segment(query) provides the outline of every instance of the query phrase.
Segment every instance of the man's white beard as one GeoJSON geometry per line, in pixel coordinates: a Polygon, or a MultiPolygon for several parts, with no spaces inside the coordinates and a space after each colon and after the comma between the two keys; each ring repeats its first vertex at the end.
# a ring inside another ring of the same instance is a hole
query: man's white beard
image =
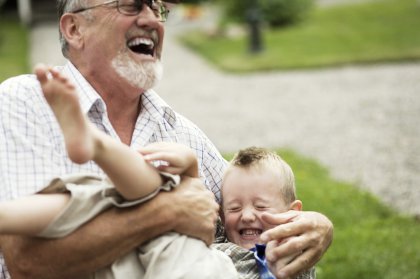
{"type": "Polygon", "coordinates": [[[112,65],[118,75],[126,80],[133,86],[140,89],[147,90],[151,88],[157,84],[157,82],[161,80],[163,73],[163,66],[160,60],[154,61],[146,61],[142,63],[138,63],[133,60],[129,55],[127,50],[119,52],[117,56],[112,60],[112,65]]]}

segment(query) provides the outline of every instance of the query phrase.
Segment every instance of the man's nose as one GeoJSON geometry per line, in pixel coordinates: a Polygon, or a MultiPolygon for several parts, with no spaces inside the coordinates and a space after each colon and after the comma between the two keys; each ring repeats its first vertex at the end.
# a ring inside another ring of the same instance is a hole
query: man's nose
{"type": "Polygon", "coordinates": [[[156,24],[160,23],[160,19],[152,9],[151,7],[146,4],[143,4],[142,8],[137,17],[137,23],[138,21],[139,25],[143,25],[147,23],[149,24],[152,23],[156,23],[156,24]]]}

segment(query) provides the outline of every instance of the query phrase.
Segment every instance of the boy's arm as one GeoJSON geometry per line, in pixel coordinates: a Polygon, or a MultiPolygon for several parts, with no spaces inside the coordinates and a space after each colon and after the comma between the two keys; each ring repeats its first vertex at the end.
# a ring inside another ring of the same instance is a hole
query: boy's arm
{"type": "Polygon", "coordinates": [[[31,238],[8,235],[1,236],[0,243],[10,273],[13,279],[26,278],[78,278],[110,264],[118,258],[145,242],[159,235],[172,230],[204,240],[209,245],[213,240],[214,225],[217,215],[218,206],[211,192],[207,191],[199,180],[186,178],[182,181],[180,186],[170,192],[162,192],[153,199],[146,203],[132,208],[120,209],[113,208],[103,213],[65,238],[57,239],[47,239],[31,238]],[[189,226],[192,222],[195,226],[189,226]]]}
{"type": "Polygon", "coordinates": [[[0,205],[0,234],[19,234],[31,236],[34,236],[41,232],[66,205],[69,199],[69,194],[39,194],[37,195],[32,195],[9,201],[1,202],[0,205]]]}

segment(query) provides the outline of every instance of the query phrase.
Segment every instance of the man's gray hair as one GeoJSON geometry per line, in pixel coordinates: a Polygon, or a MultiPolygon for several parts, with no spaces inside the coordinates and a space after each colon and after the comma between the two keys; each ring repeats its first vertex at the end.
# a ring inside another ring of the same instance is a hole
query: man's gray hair
{"type": "MultiPolygon", "coordinates": [[[[61,18],[63,14],[76,10],[76,9],[84,6],[87,5],[87,0],[57,0],[57,6],[58,20],[60,21],[61,18]]],[[[67,41],[66,41],[61,32],[60,27],[59,30],[59,36],[61,47],[62,52],[65,57],[67,57],[68,45],[67,41]]]]}

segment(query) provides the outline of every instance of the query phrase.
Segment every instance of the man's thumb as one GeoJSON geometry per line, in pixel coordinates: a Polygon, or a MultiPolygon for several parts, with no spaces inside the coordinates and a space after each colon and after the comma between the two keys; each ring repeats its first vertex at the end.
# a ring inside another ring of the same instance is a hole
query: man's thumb
{"type": "Polygon", "coordinates": [[[276,226],[290,222],[291,219],[295,218],[298,214],[296,211],[291,210],[283,213],[278,213],[274,214],[266,212],[263,213],[261,217],[262,217],[263,221],[267,222],[268,224],[276,226]]]}

